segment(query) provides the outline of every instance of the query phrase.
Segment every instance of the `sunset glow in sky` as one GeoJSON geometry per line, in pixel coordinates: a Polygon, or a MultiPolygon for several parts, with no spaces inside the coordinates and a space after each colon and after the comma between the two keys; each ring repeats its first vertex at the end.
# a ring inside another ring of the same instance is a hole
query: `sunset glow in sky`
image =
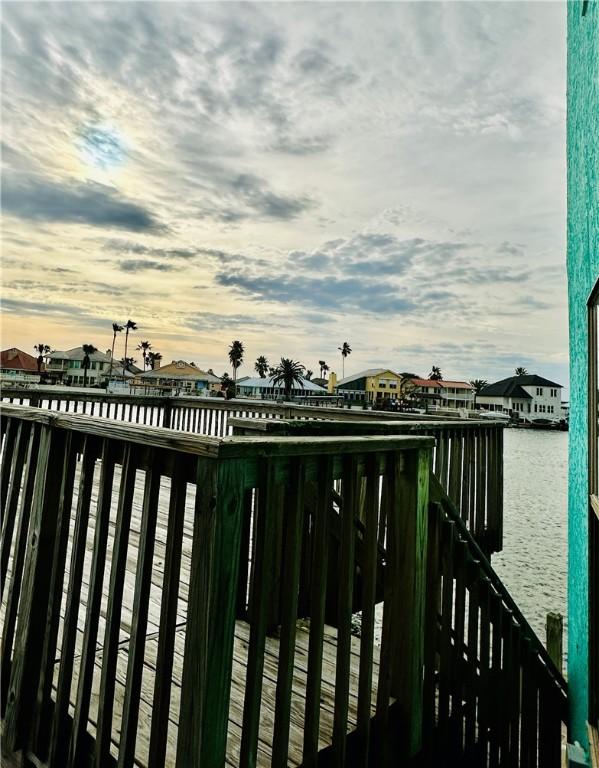
{"type": "Polygon", "coordinates": [[[500,378],[519,365],[567,384],[565,256],[565,4],[552,3],[261,3],[4,3],[2,31],[2,284],[2,348],[16,346],[30,352],[38,340],[60,350],[89,342],[104,351],[110,347],[112,321],[136,320],[140,329],[131,342],[149,339],[167,362],[181,357],[223,373],[230,341],[243,340],[248,361],[239,374],[250,374],[257,355],[295,357],[317,372],[319,358],[340,371],[337,347],[347,339],[354,350],[345,373],[379,365],[426,374],[438,364],[447,378],[500,378]]]}

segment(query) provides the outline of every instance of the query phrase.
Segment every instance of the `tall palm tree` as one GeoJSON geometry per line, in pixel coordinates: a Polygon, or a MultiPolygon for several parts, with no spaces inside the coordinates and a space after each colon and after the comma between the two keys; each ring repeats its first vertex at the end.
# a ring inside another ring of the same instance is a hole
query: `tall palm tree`
{"type": "Polygon", "coordinates": [[[304,375],[305,367],[300,363],[291,359],[282,358],[275,370],[275,374],[273,377],[273,385],[284,384],[284,389],[285,397],[289,399],[295,384],[299,385],[303,390],[304,386],[304,375]]]}
{"type": "Polygon", "coordinates": [[[337,349],[341,352],[342,358],[342,378],[345,378],[344,373],[344,365],[346,357],[351,354],[352,350],[348,342],[343,342],[343,345],[337,349]]]}
{"type": "MultiPolygon", "coordinates": [[[[125,348],[123,360],[128,360],[127,356],[128,342],[128,335],[131,330],[137,330],[137,325],[135,321],[128,319],[124,327],[126,333],[125,348]]],[[[125,365],[123,362],[123,378],[125,374],[125,365]]]]}
{"type": "Polygon", "coordinates": [[[84,375],[83,386],[85,389],[87,382],[87,377],[91,362],[90,355],[94,354],[98,350],[95,346],[91,344],[83,344],[82,348],[84,355],[82,363],[82,367],[84,371],[84,375]]]}
{"type": "Polygon", "coordinates": [[[320,372],[320,378],[323,378],[323,371],[325,367],[325,365],[328,371],[328,366],[327,366],[325,361],[324,360],[320,360],[318,361],[320,372]]]}
{"type": "Polygon", "coordinates": [[[330,369],[330,366],[327,365],[326,362],[322,361],[323,363],[321,371],[321,377],[326,379],[327,377],[326,375],[330,369]]]}
{"type": "Polygon", "coordinates": [[[143,367],[144,373],[146,369],[148,352],[152,349],[152,345],[149,341],[145,340],[145,341],[140,342],[136,348],[137,350],[142,352],[143,367]]]}
{"type": "Polygon", "coordinates": [[[431,371],[429,375],[429,379],[432,380],[437,381],[441,381],[443,378],[441,368],[433,365],[431,371]]]}
{"type": "Polygon", "coordinates": [[[236,384],[237,374],[237,370],[242,364],[245,350],[242,342],[238,340],[234,340],[231,344],[228,354],[233,370],[233,380],[236,384]]]}
{"type": "Polygon", "coordinates": [[[259,356],[255,363],[255,371],[259,374],[260,378],[266,378],[266,374],[269,369],[269,365],[268,361],[265,356],[259,356]]]}
{"type": "Polygon", "coordinates": [[[112,374],[113,369],[114,351],[116,338],[116,334],[121,332],[124,328],[123,326],[117,323],[112,323],[113,334],[113,338],[111,352],[111,360],[108,377],[110,381],[112,374]]]}
{"type": "Polygon", "coordinates": [[[468,382],[474,391],[474,399],[473,404],[475,410],[476,408],[476,398],[480,393],[488,384],[488,380],[479,379],[475,379],[468,382]]]}
{"type": "Polygon", "coordinates": [[[123,357],[120,361],[123,368],[123,375],[126,370],[130,372],[131,367],[135,365],[137,361],[132,357],[123,357]]]}
{"type": "Polygon", "coordinates": [[[524,367],[516,367],[515,370],[515,375],[518,376],[523,376],[528,375],[528,370],[524,367]]]}
{"type": "Polygon", "coordinates": [[[38,352],[37,363],[38,374],[42,375],[41,374],[41,367],[43,363],[44,354],[45,355],[51,351],[51,347],[48,345],[43,343],[39,343],[35,344],[33,348],[38,352]]]}

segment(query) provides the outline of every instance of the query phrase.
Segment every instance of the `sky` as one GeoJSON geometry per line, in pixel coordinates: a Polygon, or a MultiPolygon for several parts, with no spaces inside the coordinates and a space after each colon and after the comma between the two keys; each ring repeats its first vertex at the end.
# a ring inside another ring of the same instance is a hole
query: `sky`
{"type": "MultiPolygon", "coordinates": [[[[181,358],[223,373],[231,340],[243,340],[247,360],[238,375],[251,375],[256,357],[292,357],[316,372],[321,358],[340,374],[339,345],[348,340],[353,350],[345,365],[346,374],[378,365],[425,375],[437,364],[446,378],[494,380],[511,374],[517,364],[567,385],[567,301],[565,271],[565,3],[422,2],[367,3],[4,3],[2,9],[2,345],[31,351],[37,341],[61,350],[90,342],[103,351],[111,347],[113,323],[134,319],[140,328],[129,344],[148,339],[166,362],[181,358]]],[[[124,339],[119,338],[115,355],[122,356],[124,339]]]]}

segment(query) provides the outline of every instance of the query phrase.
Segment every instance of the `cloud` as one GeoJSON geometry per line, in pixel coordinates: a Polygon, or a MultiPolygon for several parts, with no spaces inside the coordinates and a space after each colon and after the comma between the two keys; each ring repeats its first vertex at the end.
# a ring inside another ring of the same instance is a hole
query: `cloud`
{"type": "Polygon", "coordinates": [[[134,231],[163,232],[164,228],[146,208],[122,198],[115,189],[93,182],[82,183],[72,180],[67,183],[58,183],[39,176],[11,173],[4,176],[1,195],[3,211],[23,220],[52,222],[79,223],[99,227],[122,229],[134,231]]]}
{"type": "Polygon", "coordinates": [[[127,259],[122,261],[117,262],[116,266],[122,271],[127,272],[138,272],[150,270],[164,272],[172,272],[177,268],[172,265],[151,260],[133,259],[127,259]]]}
{"type": "Polygon", "coordinates": [[[111,239],[104,243],[103,250],[118,253],[123,253],[141,255],[147,255],[157,259],[173,259],[190,260],[200,253],[202,249],[192,248],[158,248],[130,241],[115,239],[111,239]]]}

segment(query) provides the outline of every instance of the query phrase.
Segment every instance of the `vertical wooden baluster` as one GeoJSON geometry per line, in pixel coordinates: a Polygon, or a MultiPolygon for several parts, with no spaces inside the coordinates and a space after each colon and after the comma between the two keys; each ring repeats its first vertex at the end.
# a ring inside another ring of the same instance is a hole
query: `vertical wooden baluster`
{"type": "Polygon", "coordinates": [[[80,600],[93,479],[98,447],[97,441],[86,436],[84,443],[71,557],[68,589],[66,603],[57,692],[52,728],[49,759],[49,766],[63,767],[68,755],[69,719],[69,706],[80,600]]]}
{"type": "Polygon", "coordinates": [[[84,749],[97,648],[96,648],[103,588],[110,514],[111,509],[115,466],[118,448],[111,440],[105,439],[102,446],[100,477],[95,519],[95,526],[92,561],[90,574],[84,634],[81,652],[81,662],[70,744],[68,765],[72,768],[82,765],[86,757],[84,749]]]}
{"type": "Polygon", "coordinates": [[[490,742],[490,768],[500,768],[500,741],[501,711],[502,703],[497,694],[498,690],[501,696],[502,668],[502,638],[503,628],[502,621],[503,617],[501,597],[493,590],[490,601],[492,628],[493,628],[491,654],[491,685],[494,692],[491,703],[490,710],[491,737],[490,742]]]}
{"type": "Polygon", "coordinates": [[[462,449],[463,442],[462,436],[458,430],[451,431],[451,452],[449,477],[448,495],[459,511],[461,507],[462,449]]]}
{"type": "Polygon", "coordinates": [[[510,742],[510,730],[511,716],[510,707],[512,700],[512,692],[513,676],[512,671],[513,621],[512,612],[502,607],[502,668],[501,681],[498,690],[500,701],[499,715],[500,721],[499,735],[500,751],[500,766],[509,766],[510,742]]]}
{"type": "Polygon", "coordinates": [[[198,459],[198,477],[190,576],[187,623],[182,678],[180,713],[176,768],[186,768],[192,765],[223,766],[225,762],[235,621],[235,615],[243,500],[246,478],[246,460],[198,459]]]}
{"type": "Polygon", "coordinates": [[[479,582],[480,608],[480,673],[478,713],[478,735],[480,764],[486,767],[490,748],[490,740],[489,733],[491,722],[491,708],[493,704],[494,691],[490,671],[490,639],[491,621],[490,584],[487,577],[482,577],[479,582]]]}
{"type": "Polygon", "coordinates": [[[449,468],[450,448],[449,438],[450,434],[447,429],[442,429],[440,432],[440,438],[443,445],[443,449],[441,457],[440,480],[443,488],[445,492],[448,492],[449,487],[448,472],[449,468]]]}
{"type": "Polygon", "coordinates": [[[41,432],[35,486],[31,512],[31,518],[16,636],[15,649],[11,671],[3,743],[10,752],[20,746],[28,747],[27,738],[32,721],[45,627],[45,611],[47,607],[56,523],[61,489],[61,477],[57,466],[64,456],[66,436],[64,432],[44,425],[41,432]]]}
{"type": "Polygon", "coordinates": [[[468,429],[462,434],[462,446],[463,456],[461,480],[462,490],[460,512],[461,518],[468,527],[469,519],[470,497],[471,492],[470,483],[470,465],[471,443],[472,430],[468,429]]]}
{"type": "Polygon", "coordinates": [[[285,497],[285,532],[284,539],[281,623],[275,709],[274,735],[272,753],[272,766],[287,766],[291,708],[291,700],[294,664],[297,613],[302,541],[302,533],[304,509],[305,463],[303,457],[291,461],[289,472],[289,480],[285,497]]]}
{"type": "Polygon", "coordinates": [[[152,582],[152,569],[159,498],[161,473],[165,456],[161,453],[153,449],[147,455],[144,493],[135,582],[131,631],[128,653],[128,660],[119,749],[118,768],[132,768],[134,762],[144,657],[150,593],[152,582]]]}
{"type": "Polygon", "coordinates": [[[511,677],[509,710],[510,714],[510,733],[509,754],[505,764],[514,768],[518,768],[519,754],[520,719],[521,669],[520,648],[521,642],[521,626],[515,625],[511,634],[511,669],[508,671],[511,677]]]}
{"type": "Polygon", "coordinates": [[[457,754],[463,754],[464,726],[464,710],[463,701],[466,684],[465,678],[466,668],[464,661],[464,645],[466,581],[466,570],[467,548],[466,543],[458,538],[455,549],[456,563],[455,597],[454,604],[455,616],[455,659],[453,667],[452,721],[453,719],[452,739],[455,743],[457,754]]]}
{"type": "Polygon", "coordinates": [[[486,541],[485,510],[486,478],[486,455],[485,448],[486,438],[484,430],[478,429],[477,434],[476,467],[476,487],[475,526],[473,531],[477,541],[486,554],[490,550],[486,541]]]}
{"type": "Polygon", "coordinates": [[[4,624],[2,632],[2,646],[0,679],[1,691],[0,700],[2,717],[4,717],[7,701],[11,670],[13,640],[16,625],[21,587],[28,537],[30,514],[35,485],[41,429],[40,425],[32,425],[26,463],[24,485],[19,512],[19,519],[16,534],[16,539],[6,605],[4,624]]]}
{"type": "Polygon", "coordinates": [[[81,436],[75,433],[67,433],[65,451],[63,458],[62,477],[59,507],[56,522],[56,528],[48,604],[46,610],[46,622],[40,674],[37,687],[38,710],[36,716],[33,740],[37,755],[46,757],[51,723],[51,696],[56,660],[57,637],[64,590],[65,564],[70,531],[72,504],[78,453],[81,446],[81,436]]]}
{"type": "Polygon", "coordinates": [[[480,707],[479,687],[481,678],[481,673],[479,669],[479,651],[478,644],[480,615],[479,611],[480,599],[480,588],[478,578],[478,561],[469,560],[467,570],[470,576],[468,580],[469,586],[467,641],[468,666],[467,671],[468,698],[466,702],[464,735],[465,745],[465,760],[474,760],[475,756],[477,703],[480,707]]]}
{"type": "Polygon", "coordinates": [[[19,423],[17,419],[11,418],[8,422],[7,430],[3,442],[3,466],[4,470],[1,474],[0,479],[0,509],[5,511],[10,481],[10,471],[6,471],[5,467],[12,461],[14,454],[14,448],[17,435],[19,428],[19,423]]]}
{"type": "Polygon", "coordinates": [[[442,598],[439,692],[438,698],[439,742],[443,744],[448,744],[451,686],[451,667],[452,655],[451,638],[453,622],[454,560],[455,524],[449,520],[444,520],[442,527],[442,573],[443,577],[442,598]]]}
{"type": "Polygon", "coordinates": [[[496,492],[497,502],[497,516],[498,528],[497,539],[495,547],[495,551],[501,551],[503,540],[503,519],[504,515],[503,510],[503,439],[504,435],[502,426],[497,429],[496,456],[497,478],[496,492]]]}
{"type": "Polygon", "coordinates": [[[31,425],[27,422],[19,422],[16,439],[12,449],[12,456],[5,454],[2,474],[10,477],[9,488],[6,505],[2,509],[2,529],[0,543],[0,596],[4,597],[4,587],[13,540],[13,534],[21,488],[26,455],[29,442],[31,425]],[[7,470],[10,462],[10,471],[7,470]]]}
{"type": "Polygon", "coordinates": [[[537,717],[537,689],[534,671],[534,660],[531,640],[524,636],[522,646],[522,670],[523,674],[522,687],[522,709],[520,755],[520,767],[528,768],[536,765],[537,717]]]}
{"type": "Polygon", "coordinates": [[[127,560],[127,552],[138,455],[135,446],[127,444],[124,451],[118,500],[117,514],[112,553],[105,629],[103,643],[103,651],[100,687],[100,700],[103,705],[99,708],[95,747],[95,766],[102,766],[108,761],[110,753],[116,672],[124,582],[127,560]]]}
{"type": "Polygon", "coordinates": [[[310,600],[310,626],[304,726],[303,759],[306,763],[316,760],[318,750],[321,680],[328,551],[329,537],[329,518],[332,502],[333,472],[332,457],[327,455],[318,458],[318,497],[315,509],[312,548],[312,558],[310,600]]]}
{"type": "Polygon", "coordinates": [[[436,686],[438,647],[438,618],[440,611],[441,574],[440,569],[441,552],[440,531],[443,514],[440,503],[430,503],[429,508],[427,570],[426,617],[425,650],[425,667],[423,685],[423,739],[425,747],[425,758],[430,762],[434,761],[435,740],[433,736],[436,728],[436,686]]]}
{"type": "Polygon", "coordinates": [[[282,518],[281,499],[276,475],[279,468],[273,460],[266,460],[260,468],[258,496],[257,527],[253,597],[253,605],[248,654],[240,761],[242,765],[255,765],[260,719],[260,708],[266,631],[270,620],[274,592],[278,608],[279,591],[271,581],[273,573],[273,559],[275,555],[275,538],[278,526],[277,518],[282,518]]]}
{"type": "Polygon", "coordinates": [[[376,455],[369,454],[366,459],[366,490],[365,505],[364,560],[362,570],[362,614],[359,670],[357,728],[359,736],[360,765],[369,766],[369,751],[372,699],[373,657],[376,590],[378,559],[377,535],[379,496],[379,478],[378,459],[376,455]]]}
{"type": "Polygon", "coordinates": [[[177,611],[187,483],[185,468],[178,456],[173,461],[169,506],[167,535],[160,618],[160,623],[155,677],[148,768],[162,768],[165,764],[169,717],[177,611]]]}
{"type": "Polygon", "coordinates": [[[355,521],[358,516],[359,492],[358,456],[352,455],[344,457],[341,494],[343,501],[340,509],[341,523],[341,539],[339,569],[339,583],[337,607],[337,624],[338,628],[335,679],[335,702],[333,728],[333,751],[337,765],[344,765],[346,757],[346,745],[349,687],[351,640],[351,624],[353,600],[353,585],[355,569],[355,521]]]}

